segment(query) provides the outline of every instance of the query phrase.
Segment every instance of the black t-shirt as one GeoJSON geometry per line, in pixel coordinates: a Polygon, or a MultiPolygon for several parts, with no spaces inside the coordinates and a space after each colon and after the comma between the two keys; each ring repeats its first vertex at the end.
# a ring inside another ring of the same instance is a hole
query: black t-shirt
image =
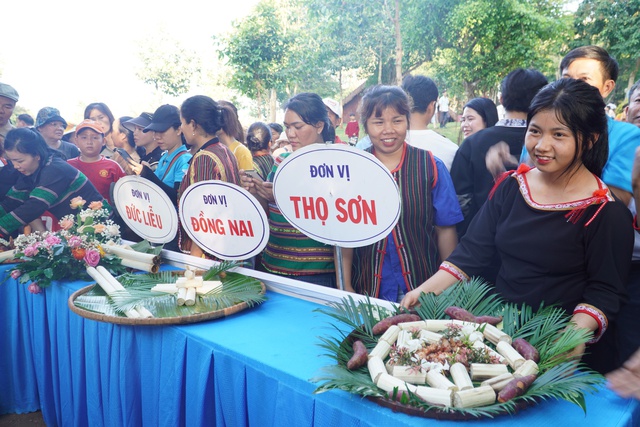
{"type": "Polygon", "coordinates": [[[153,151],[147,154],[145,148],[136,148],[136,150],[140,156],[140,161],[146,161],[150,166],[152,170],[155,170],[160,159],[162,155],[163,151],[160,147],[156,147],[153,151]]]}

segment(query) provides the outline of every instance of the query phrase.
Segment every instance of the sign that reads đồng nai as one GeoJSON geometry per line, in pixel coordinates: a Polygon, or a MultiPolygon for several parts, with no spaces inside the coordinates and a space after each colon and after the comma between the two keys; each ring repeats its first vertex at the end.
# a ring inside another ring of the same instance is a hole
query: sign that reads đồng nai
{"type": "Polygon", "coordinates": [[[140,237],[153,243],[162,244],[170,242],[176,235],[178,227],[178,217],[176,209],[171,200],[161,188],[147,179],[137,176],[128,176],[120,179],[114,184],[112,199],[119,214],[129,228],[140,237]]]}
{"type": "Polygon", "coordinates": [[[245,260],[260,253],[267,243],[269,235],[268,222],[265,211],[258,201],[249,192],[234,184],[213,180],[196,183],[187,188],[180,200],[179,213],[183,227],[191,239],[204,250],[223,260],[245,260]]]}
{"type": "Polygon", "coordinates": [[[289,222],[310,238],[328,244],[349,248],[369,245],[386,237],[397,223],[400,213],[400,197],[396,182],[386,167],[370,153],[344,145],[333,145],[315,144],[300,149],[286,158],[277,170],[274,179],[274,196],[279,209],[289,222]]]}

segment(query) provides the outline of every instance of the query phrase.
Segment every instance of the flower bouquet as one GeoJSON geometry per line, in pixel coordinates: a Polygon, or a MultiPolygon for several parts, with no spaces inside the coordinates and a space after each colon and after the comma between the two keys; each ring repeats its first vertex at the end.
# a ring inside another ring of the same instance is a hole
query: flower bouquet
{"type": "Polygon", "coordinates": [[[102,265],[113,274],[125,273],[125,267],[121,265],[121,259],[116,255],[105,252],[102,246],[110,242],[120,243],[120,228],[110,219],[111,207],[104,201],[94,201],[85,209],[86,202],[80,196],[71,200],[71,207],[79,212],[65,216],[59,222],[60,230],[55,232],[36,232],[26,235],[20,235],[14,241],[17,259],[22,261],[19,267],[9,274],[21,283],[33,282],[28,286],[31,293],[40,293],[44,287],[50,286],[51,282],[64,279],[71,280],[90,279],[86,271],[87,266],[93,267],[102,265]]]}

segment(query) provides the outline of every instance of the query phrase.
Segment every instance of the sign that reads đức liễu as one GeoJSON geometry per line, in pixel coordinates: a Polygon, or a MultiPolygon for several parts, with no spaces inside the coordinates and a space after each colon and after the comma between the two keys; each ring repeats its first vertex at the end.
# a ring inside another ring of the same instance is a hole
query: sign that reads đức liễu
{"type": "Polygon", "coordinates": [[[119,214],[129,228],[140,237],[153,243],[162,244],[170,242],[176,235],[178,228],[178,217],[176,209],[168,195],[158,186],[147,179],[137,176],[127,176],[118,180],[114,186],[112,199],[119,214]]]}
{"type": "Polygon", "coordinates": [[[400,213],[400,197],[396,182],[386,167],[372,154],[349,146],[316,144],[297,150],[283,161],[278,168],[274,177],[274,196],[279,209],[288,221],[308,237],[324,243],[344,247],[359,247],[369,245],[386,237],[397,223],[400,213]]]}
{"type": "Polygon", "coordinates": [[[237,185],[220,181],[212,180],[195,183],[187,188],[181,197],[179,207],[179,213],[183,228],[192,240],[204,250],[223,260],[244,260],[259,254],[266,246],[269,236],[268,221],[263,208],[253,195],[237,185]]]}

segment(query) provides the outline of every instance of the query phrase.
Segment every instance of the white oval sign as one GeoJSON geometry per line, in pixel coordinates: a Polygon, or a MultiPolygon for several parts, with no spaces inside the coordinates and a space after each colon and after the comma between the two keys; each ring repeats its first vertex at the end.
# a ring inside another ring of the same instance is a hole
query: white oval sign
{"type": "Polygon", "coordinates": [[[179,212],[183,227],[191,239],[203,249],[221,259],[226,260],[245,260],[260,253],[267,244],[269,233],[268,222],[265,211],[257,200],[247,191],[236,185],[221,181],[212,180],[198,182],[188,187],[181,197],[180,201],[179,212]]]}
{"type": "Polygon", "coordinates": [[[399,219],[400,211],[400,197],[396,182],[386,167],[370,153],[344,145],[327,145],[315,144],[300,149],[285,159],[278,168],[274,177],[274,196],[279,209],[289,222],[310,238],[328,244],[351,248],[365,246],[385,238],[391,231],[399,219]]]}
{"type": "Polygon", "coordinates": [[[161,188],[152,182],[136,175],[124,177],[117,181],[113,189],[113,199],[117,210],[128,227],[140,237],[154,243],[162,244],[170,242],[176,235],[178,228],[178,218],[176,209],[171,200],[161,188]]]}

